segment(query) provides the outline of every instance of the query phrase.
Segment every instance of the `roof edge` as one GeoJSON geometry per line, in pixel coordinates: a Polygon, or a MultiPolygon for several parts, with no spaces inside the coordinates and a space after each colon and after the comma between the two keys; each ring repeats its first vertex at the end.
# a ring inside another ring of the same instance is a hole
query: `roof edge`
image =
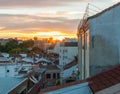
{"type": "Polygon", "coordinates": [[[78,84],[81,84],[87,82],[87,80],[83,80],[81,81],[77,81],[69,83],[56,86],[44,89],[41,90],[40,94],[44,94],[43,93],[52,91],[57,90],[62,88],[66,88],[66,87],[78,84]]]}
{"type": "Polygon", "coordinates": [[[120,5],[120,2],[117,3],[109,7],[98,13],[94,15],[87,18],[87,20],[92,19],[99,16],[108,11],[120,5]]]}

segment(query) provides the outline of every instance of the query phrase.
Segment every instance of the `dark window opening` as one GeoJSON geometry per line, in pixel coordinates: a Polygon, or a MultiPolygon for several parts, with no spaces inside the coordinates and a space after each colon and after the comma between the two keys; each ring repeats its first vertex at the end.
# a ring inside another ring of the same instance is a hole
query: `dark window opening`
{"type": "Polygon", "coordinates": [[[49,79],[51,78],[51,74],[46,74],[46,78],[49,79]]]}
{"type": "Polygon", "coordinates": [[[55,79],[56,78],[56,74],[54,72],[53,74],[53,78],[55,79]]]}
{"type": "Polygon", "coordinates": [[[57,74],[57,78],[60,78],[60,74],[58,72],[57,74]]]}

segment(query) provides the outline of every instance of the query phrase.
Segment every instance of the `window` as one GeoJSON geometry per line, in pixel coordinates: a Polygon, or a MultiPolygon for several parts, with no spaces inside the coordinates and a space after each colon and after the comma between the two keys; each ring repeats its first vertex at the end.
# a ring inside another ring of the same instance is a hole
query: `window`
{"type": "Polygon", "coordinates": [[[64,52],[67,52],[67,49],[65,49],[64,52]]]}
{"type": "Polygon", "coordinates": [[[46,78],[49,79],[51,78],[51,74],[46,74],[46,78]]]}
{"type": "Polygon", "coordinates": [[[68,58],[67,57],[67,56],[63,56],[63,60],[68,58]]]}
{"type": "Polygon", "coordinates": [[[57,74],[57,78],[60,78],[60,74],[58,72],[57,74]]]}
{"type": "Polygon", "coordinates": [[[65,62],[63,62],[63,66],[65,66],[65,62]]]}
{"type": "Polygon", "coordinates": [[[64,57],[67,59],[67,56],[64,57]]]}
{"type": "Polygon", "coordinates": [[[53,77],[55,80],[56,76],[56,73],[53,73],[53,77]]]}

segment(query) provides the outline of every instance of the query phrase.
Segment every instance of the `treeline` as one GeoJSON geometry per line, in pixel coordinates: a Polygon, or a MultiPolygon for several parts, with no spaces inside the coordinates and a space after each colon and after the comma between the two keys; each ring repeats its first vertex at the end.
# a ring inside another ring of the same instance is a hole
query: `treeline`
{"type": "Polygon", "coordinates": [[[31,54],[36,52],[40,52],[43,50],[39,49],[41,48],[33,47],[34,45],[34,41],[32,40],[27,40],[20,43],[19,44],[18,40],[13,39],[11,40],[4,45],[1,45],[0,43],[0,52],[5,52],[10,54],[14,54],[25,53],[31,53],[31,54]]]}

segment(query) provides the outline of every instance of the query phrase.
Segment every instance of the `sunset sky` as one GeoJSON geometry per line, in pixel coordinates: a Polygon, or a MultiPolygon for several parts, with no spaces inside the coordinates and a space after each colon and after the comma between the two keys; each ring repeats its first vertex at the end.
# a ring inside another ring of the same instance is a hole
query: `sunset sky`
{"type": "Polygon", "coordinates": [[[52,37],[58,39],[56,38],[71,37],[76,37],[77,28],[78,24],[82,18],[83,15],[85,11],[85,9],[88,3],[89,3],[92,5],[94,5],[100,8],[100,10],[92,6],[90,6],[91,12],[92,10],[91,15],[101,11],[102,10],[120,1],[118,0],[0,0],[0,38],[6,38],[23,37],[27,37],[31,38],[34,37],[52,37]]]}

